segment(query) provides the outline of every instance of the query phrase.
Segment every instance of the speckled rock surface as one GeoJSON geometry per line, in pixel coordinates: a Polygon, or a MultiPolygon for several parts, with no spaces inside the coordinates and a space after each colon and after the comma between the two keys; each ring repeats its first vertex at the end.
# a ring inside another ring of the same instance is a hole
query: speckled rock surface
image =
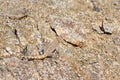
{"type": "Polygon", "coordinates": [[[54,41],[57,36],[61,36],[63,40],[59,40],[59,44],[55,48],[53,52],[50,52],[51,57],[40,60],[34,60],[20,59],[14,56],[6,57],[0,57],[0,80],[120,80],[120,37],[119,39],[120,33],[120,0],[0,0],[0,55],[14,54],[15,55],[19,54],[26,55],[35,55],[37,56],[43,54],[47,50],[49,42],[50,44],[52,41],[54,46],[54,41]]]}

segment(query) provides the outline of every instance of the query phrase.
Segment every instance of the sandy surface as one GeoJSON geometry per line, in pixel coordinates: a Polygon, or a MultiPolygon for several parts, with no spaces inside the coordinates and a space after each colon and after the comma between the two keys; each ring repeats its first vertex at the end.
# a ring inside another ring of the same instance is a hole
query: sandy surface
{"type": "Polygon", "coordinates": [[[13,54],[15,55],[19,54],[24,56],[28,55],[32,56],[36,56],[44,54],[46,50],[50,47],[52,48],[49,53],[51,57],[40,60],[35,60],[21,59],[14,56],[4,57],[0,57],[0,80],[120,80],[120,0],[0,0],[0,56],[13,54]],[[59,43],[57,44],[54,43],[57,36],[61,36],[63,40],[58,40],[59,43]],[[51,44],[49,46],[49,43],[53,43],[51,44]]]}

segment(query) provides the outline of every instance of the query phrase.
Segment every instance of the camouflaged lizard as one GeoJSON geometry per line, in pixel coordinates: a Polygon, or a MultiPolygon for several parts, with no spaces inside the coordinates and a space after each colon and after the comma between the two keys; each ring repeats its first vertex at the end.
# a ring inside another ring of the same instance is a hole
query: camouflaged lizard
{"type": "Polygon", "coordinates": [[[44,54],[40,55],[32,56],[34,55],[30,56],[23,55],[17,54],[19,55],[15,54],[6,54],[0,55],[0,57],[1,59],[6,57],[10,57],[13,56],[18,58],[21,59],[35,60],[40,60],[48,57],[50,52],[51,53],[54,51],[61,41],[63,41],[62,37],[60,36],[56,36],[56,38],[57,39],[53,40],[54,41],[49,44],[47,49],[44,54]]]}
{"type": "Polygon", "coordinates": [[[80,41],[76,42],[70,42],[64,39],[63,36],[65,36],[65,34],[58,35],[56,32],[57,31],[53,31],[56,33],[56,38],[57,39],[53,40],[54,41],[50,43],[47,48],[45,52],[43,53],[45,54],[39,55],[33,55],[35,56],[31,55],[32,56],[28,55],[30,56],[23,55],[17,54],[19,55],[15,54],[10,54],[4,55],[0,55],[0,58],[10,57],[13,56],[18,58],[21,59],[35,60],[39,60],[49,57],[49,53],[52,53],[56,48],[59,44],[59,43],[63,42],[67,42],[67,43],[72,45],[73,46],[82,48],[80,47],[83,47],[83,42],[78,42],[80,41]]]}

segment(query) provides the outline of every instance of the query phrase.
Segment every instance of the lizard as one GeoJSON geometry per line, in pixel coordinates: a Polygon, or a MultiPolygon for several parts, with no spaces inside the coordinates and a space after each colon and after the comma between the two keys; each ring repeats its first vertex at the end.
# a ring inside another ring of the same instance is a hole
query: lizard
{"type": "Polygon", "coordinates": [[[13,56],[18,58],[21,59],[35,60],[39,60],[47,58],[49,55],[49,53],[52,53],[54,51],[61,41],[63,41],[62,37],[60,36],[62,35],[58,36],[57,34],[56,38],[57,39],[55,39],[50,43],[49,43],[48,47],[44,53],[45,54],[34,56],[32,55],[31,57],[30,55],[28,56],[17,54],[6,54],[0,55],[0,58],[10,57],[13,56]]]}
{"type": "Polygon", "coordinates": [[[53,32],[54,32],[56,36],[56,40],[55,38],[51,43],[49,43],[47,48],[45,52],[43,53],[45,54],[34,56],[36,55],[32,56],[34,55],[30,56],[29,54],[29,56],[23,55],[17,54],[19,55],[15,54],[10,54],[4,55],[0,55],[0,58],[8,57],[12,56],[22,59],[35,60],[39,60],[44,59],[48,57],[49,57],[49,53],[52,53],[56,48],[59,44],[59,43],[64,42],[65,42],[72,45],[73,46],[82,48],[80,47],[83,47],[83,42],[78,42],[80,41],[76,42],[72,42],[68,41],[62,37],[66,35],[65,33],[64,33],[60,35],[57,34],[56,30],[52,27],[50,27],[53,32]]]}

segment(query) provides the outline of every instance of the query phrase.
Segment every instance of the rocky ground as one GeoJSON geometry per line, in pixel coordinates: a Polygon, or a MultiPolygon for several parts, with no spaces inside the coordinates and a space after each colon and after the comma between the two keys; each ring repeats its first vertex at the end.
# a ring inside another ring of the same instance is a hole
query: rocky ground
{"type": "Polygon", "coordinates": [[[120,80],[120,0],[0,0],[0,57],[0,80],[120,80]],[[36,55],[36,56],[44,54],[48,47],[48,45],[52,47],[49,53],[51,57],[40,60],[35,60],[21,59],[14,56],[5,57],[1,55],[7,55],[11,54],[18,55],[16,54],[27,55],[36,55]],[[54,42],[57,36],[62,36],[63,40],[58,43],[60,44],[55,44],[54,42]]]}

